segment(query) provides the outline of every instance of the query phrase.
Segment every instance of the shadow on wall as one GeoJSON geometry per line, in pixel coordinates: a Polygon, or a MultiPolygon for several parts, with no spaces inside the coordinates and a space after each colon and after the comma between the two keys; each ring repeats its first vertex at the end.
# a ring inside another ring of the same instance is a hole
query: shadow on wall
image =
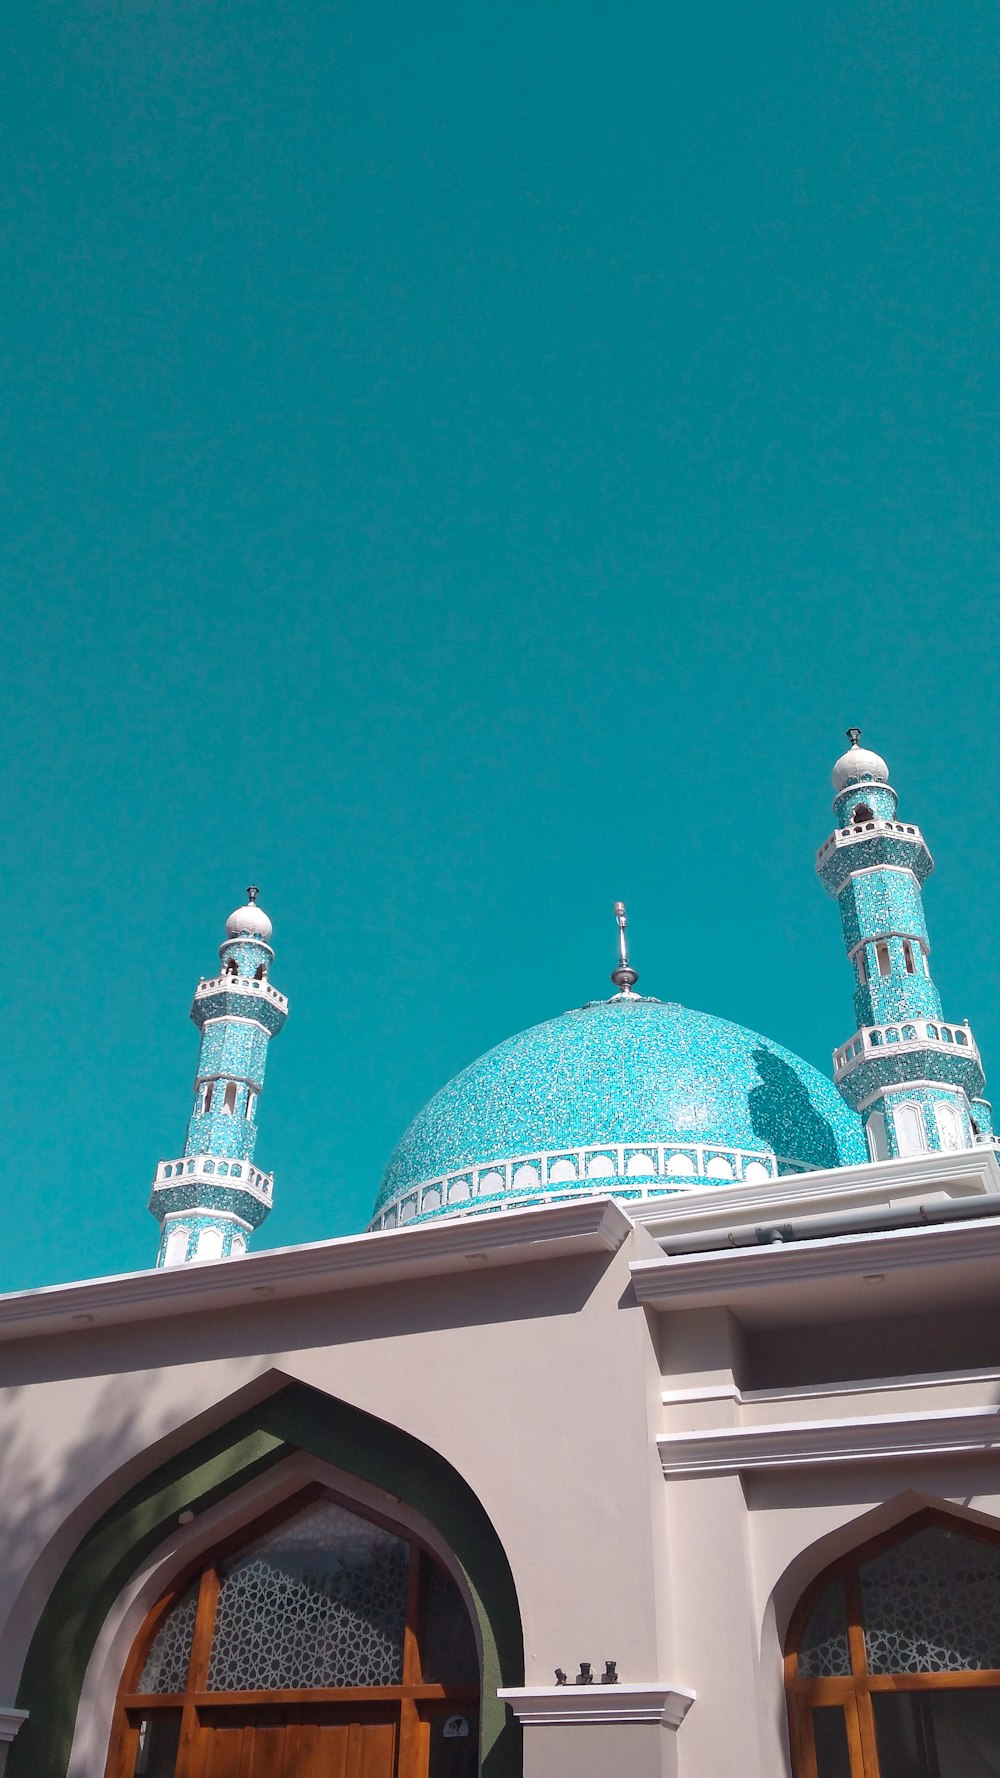
{"type": "MultiPolygon", "coordinates": [[[[148,1448],[140,1476],[123,1489],[124,1473],[101,1443],[77,1445],[79,1457],[105,1466],[102,1493],[114,1498],[95,1522],[91,1495],[88,1529],[79,1537],[78,1514],[70,1514],[60,1538],[46,1551],[40,1614],[28,1613],[13,1628],[21,1647],[33,1630],[23,1665],[6,1653],[8,1684],[21,1664],[14,1704],[30,1713],[8,1754],[7,1778],[65,1778],[82,1682],[94,1643],[109,1609],[138,1564],[175,1529],[180,1511],[198,1515],[298,1450],[308,1452],[403,1499],[436,1526],[464,1572],[480,1623],[483,1658],[482,1718],[483,1778],[515,1778],[522,1769],[520,1729],[498,1697],[500,1686],[524,1684],[523,1637],[516,1592],[507,1557],[482,1503],[446,1459],[408,1433],[357,1408],[298,1383],[286,1384],[179,1450],[172,1436],[170,1454],[148,1448]]],[[[119,1438],[128,1422],[114,1421],[119,1438]]],[[[29,1471],[15,1480],[28,1485],[29,1471]]]]}
{"type": "Polygon", "coordinates": [[[833,1168],[841,1164],[838,1146],[832,1125],[816,1111],[805,1087],[793,1068],[772,1051],[759,1047],[753,1052],[760,1081],[747,1095],[754,1134],[778,1154],[819,1168],[833,1168]]]}
{"type": "Polygon", "coordinates": [[[38,1399],[30,1389],[15,1387],[3,1391],[0,1443],[3,1450],[4,1495],[10,1509],[0,1520],[0,1573],[4,1580],[4,1595],[0,1601],[0,1704],[12,1703],[25,1648],[46,1594],[79,1539],[122,1485],[109,1479],[128,1453],[156,1439],[155,1416],[147,1410],[140,1425],[138,1412],[123,1405],[117,1380],[112,1378],[93,1396],[92,1413],[79,1438],[66,1444],[61,1461],[54,1461],[52,1445],[39,1421],[38,1399]],[[99,1478],[98,1486],[81,1496],[81,1478],[99,1478]]]}

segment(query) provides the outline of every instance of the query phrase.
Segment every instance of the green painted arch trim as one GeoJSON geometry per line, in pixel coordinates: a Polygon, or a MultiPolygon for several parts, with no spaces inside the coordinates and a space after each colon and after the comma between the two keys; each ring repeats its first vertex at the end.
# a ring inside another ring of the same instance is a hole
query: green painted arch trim
{"type": "Polygon", "coordinates": [[[94,1644],[109,1610],[138,1565],[175,1529],[180,1511],[203,1512],[298,1450],[307,1452],[396,1496],[432,1523],[461,1565],[475,1603],[483,1645],[483,1778],[517,1778],[522,1771],[520,1730],[496,1696],[498,1687],[523,1684],[523,1637],[513,1577],[497,1533],[477,1496],[449,1462],[416,1438],[367,1413],[300,1384],[291,1384],[159,1466],[131,1489],[88,1531],[62,1570],[41,1615],[26,1657],[16,1703],[30,1714],[9,1751],[5,1778],[66,1778],[82,1682],[94,1644]]]}

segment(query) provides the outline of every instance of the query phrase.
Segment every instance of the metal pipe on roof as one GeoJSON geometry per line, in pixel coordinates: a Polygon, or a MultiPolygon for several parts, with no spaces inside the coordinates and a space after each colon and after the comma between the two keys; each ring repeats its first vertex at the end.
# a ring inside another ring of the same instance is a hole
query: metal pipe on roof
{"type": "Polygon", "coordinates": [[[705,1252],[738,1247],[775,1245],[855,1233],[870,1233],[1000,1215],[1000,1193],[989,1192],[962,1199],[916,1203],[877,1210],[852,1210],[802,1217],[794,1220],[757,1225],[745,1225],[696,1233],[678,1231],[676,1235],[668,1232],[657,1237],[660,1247],[668,1254],[705,1252]]]}

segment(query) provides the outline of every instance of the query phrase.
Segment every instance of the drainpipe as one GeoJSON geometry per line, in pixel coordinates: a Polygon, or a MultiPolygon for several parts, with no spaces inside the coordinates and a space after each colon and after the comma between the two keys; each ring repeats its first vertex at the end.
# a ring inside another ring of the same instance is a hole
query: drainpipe
{"type": "Polygon", "coordinates": [[[822,1215],[806,1216],[793,1221],[692,1233],[666,1233],[656,1238],[667,1255],[760,1245],[779,1245],[791,1242],[955,1222],[1000,1215],[1000,1193],[991,1192],[964,1199],[928,1202],[880,1210],[855,1209],[822,1215]]]}

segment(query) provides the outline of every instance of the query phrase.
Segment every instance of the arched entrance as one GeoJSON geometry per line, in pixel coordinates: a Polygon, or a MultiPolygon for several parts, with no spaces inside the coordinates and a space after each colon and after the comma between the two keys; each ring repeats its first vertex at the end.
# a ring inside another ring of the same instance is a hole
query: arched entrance
{"type": "Polygon", "coordinates": [[[793,1616],[786,1645],[785,1670],[794,1778],[1000,1778],[1000,1534],[929,1508],[827,1568],[810,1587],[793,1616]]]}
{"type": "Polygon", "coordinates": [[[459,1589],[434,1556],[409,1535],[326,1490],[312,1486],[200,1559],[198,1569],[183,1575],[150,1614],[134,1646],[121,1684],[106,1778],[474,1778],[479,1769],[479,1658],[471,1621],[459,1589]]]}

